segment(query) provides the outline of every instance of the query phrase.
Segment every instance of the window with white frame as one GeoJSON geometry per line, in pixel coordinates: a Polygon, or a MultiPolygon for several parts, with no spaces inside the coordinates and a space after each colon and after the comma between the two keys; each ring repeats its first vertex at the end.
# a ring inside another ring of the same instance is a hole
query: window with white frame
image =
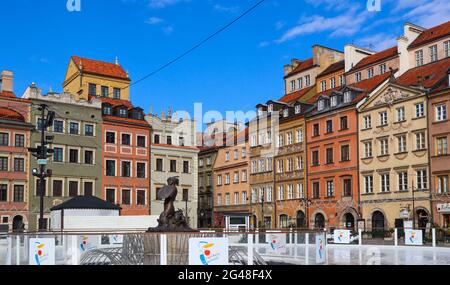
{"type": "Polygon", "coordinates": [[[424,65],[423,64],[423,50],[419,50],[415,52],[416,66],[416,67],[424,65]]]}
{"type": "Polygon", "coordinates": [[[372,142],[365,142],[364,145],[364,150],[365,158],[371,158],[373,156],[372,147],[372,142]]]}
{"type": "Polygon", "coordinates": [[[277,161],[277,173],[283,173],[284,171],[284,160],[281,159],[277,161]]]}
{"type": "Polygon", "coordinates": [[[422,150],[426,149],[426,139],[425,132],[419,132],[417,133],[416,134],[416,150],[422,150]]]}
{"type": "Polygon", "coordinates": [[[279,186],[278,189],[278,200],[285,200],[285,191],[284,186],[279,186]]]}
{"type": "Polygon", "coordinates": [[[233,154],[234,152],[234,160],[237,160],[239,157],[239,151],[238,150],[234,150],[233,154]]]}
{"type": "Polygon", "coordinates": [[[368,71],[368,78],[372,78],[374,75],[374,69],[373,68],[369,68],[368,71]]]}
{"type": "Polygon", "coordinates": [[[436,138],[437,146],[437,155],[440,156],[447,155],[448,153],[448,138],[446,137],[438,137],[440,138],[436,138]]]}
{"type": "Polygon", "coordinates": [[[278,137],[278,147],[283,147],[284,145],[284,136],[283,134],[279,134],[278,137]]]}
{"type": "Polygon", "coordinates": [[[416,104],[415,107],[415,117],[418,118],[423,117],[425,115],[424,104],[423,102],[416,104]]]}
{"type": "Polygon", "coordinates": [[[336,87],[336,81],[335,77],[334,77],[330,79],[330,88],[332,89],[336,87]]]}
{"type": "Polygon", "coordinates": [[[264,132],[261,131],[259,134],[259,145],[264,145],[266,142],[265,136],[264,132]]]}
{"type": "Polygon", "coordinates": [[[273,158],[268,158],[267,161],[267,169],[268,171],[272,171],[273,169],[273,158]]]}
{"type": "Polygon", "coordinates": [[[297,184],[297,198],[300,199],[304,199],[305,197],[304,188],[302,183],[298,183],[300,184],[297,184]]]}
{"type": "Polygon", "coordinates": [[[390,192],[390,174],[388,173],[384,173],[380,175],[381,191],[383,193],[390,192]]]}
{"type": "Polygon", "coordinates": [[[225,160],[228,162],[230,159],[230,153],[228,152],[226,152],[225,156],[225,160]]]}
{"type": "Polygon", "coordinates": [[[272,133],[269,129],[267,132],[267,143],[270,144],[272,143],[272,133]]]}
{"type": "Polygon", "coordinates": [[[225,205],[228,206],[229,206],[231,201],[230,200],[230,193],[226,193],[225,196],[225,205]]]}
{"type": "Polygon", "coordinates": [[[355,74],[356,80],[356,82],[360,82],[361,80],[361,76],[362,78],[361,73],[362,72],[358,72],[355,74]]]}
{"type": "Polygon", "coordinates": [[[301,105],[296,105],[295,108],[295,114],[300,114],[301,110],[301,105]]]}
{"type": "Polygon", "coordinates": [[[265,172],[266,170],[266,166],[265,159],[260,159],[259,162],[259,171],[261,172],[265,172]]]}
{"type": "Polygon", "coordinates": [[[257,161],[252,161],[251,166],[252,164],[252,168],[250,169],[252,169],[252,173],[254,174],[258,172],[257,165],[257,161]]]}
{"type": "Polygon", "coordinates": [[[218,175],[217,178],[217,186],[221,186],[222,184],[222,175],[218,175]]]}
{"type": "Polygon", "coordinates": [[[389,153],[388,140],[387,138],[384,138],[379,140],[380,146],[380,154],[381,156],[386,155],[390,154],[389,153]]]}
{"type": "Polygon", "coordinates": [[[405,109],[404,107],[400,107],[396,109],[397,117],[397,122],[401,122],[406,120],[405,113],[405,109]]]}
{"type": "Polygon", "coordinates": [[[251,138],[251,145],[252,147],[256,147],[257,145],[257,137],[256,135],[252,135],[251,138]]]}
{"type": "Polygon", "coordinates": [[[299,78],[298,81],[298,88],[301,89],[303,88],[303,78],[299,78]]]}
{"type": "Polygon", "coordinates": [[[287,108],[283,110],[283,117],[286,118],[289,116],[289,109],[287,108]]]}
{"type": "Polygon", "coordinates": [[[378,67],[380,67],[380,74],[383,74],[387,71],[386,64],[382,64],[378,67]]]}
{"type": "Polygon", "coordinates": [[[264,187],[260,187],[262,188],[259,188],[259,202],[261,203],[265,202],[264,199],[264,194],[265,190],[264,187]]]}
{"type": "Polygon", "coordinates": [[[271,186],[270,186],[266,188],[266,197],[267,202],[272,202],[273,198],[273,190],[271,186]]]}
{"type": "Polygon", "coordinates": [[[243,159],[247,157],[247,150],[244,146],[242,149],[241,155],[243,159]]]}
{"type": "Polygon", "coordinates": [[[233,181],[234,183],[238,183],[239,181],[239,172],[234,172],[234,177],[233,181]]]}
{"type": "Polygon", "coordinates": [[[399,172],[398,175],[398,191],[408,191],[408,176],[407,172],[399,172]]]}
{"type": "Polygon", "coordinates": [[[334,181],[330,180],[326,182],[327,188],[327,197],[333,197],[334,195],[334,181]]]}
{"type": "Polygon", "coordinates": [[[326,81],[324,80],[322,81],[321,82],[321,91],[326,91],[326,81]]]}
{"type": "Polygon", "coordinates": [[[444,175],[442,176],[438,176],[438,193],[441,194],[448,193],[449,191],[449,179],[448,175],[444,175]]]}
{"type": "Polygon", "coordinates": [[[352,99],[352,92],[350,91],[346,91],[344,94],[344,103],[350,103],[352,99]]]}
{"type": "Polygon", "coordinates": [[[289,200],[294,199],[294,186],[292,185],[288,185],[287,190],[287,199],[289,200]]]}
{"type": "Polygon", "coordinates": [[[430,62],[434,62],[438,60],[437,45],[432,45],[434,46],[429,47],[430,61],[430,62]]]}
{"type": "Polygon", "coordinates": [[[257,194],[257,189],[255,188],[253,188],[251,194],[251,199],[252,203],[257,203],[257,197],[258,199],[257,194]]]}
{"type": "Polygon", "coordinates": [[[401,153],[406,152],[407,150],[407,148],[406,135],[399,135],[401,136],[397,136],[398,146],[398,152],[401,153]]]}
{"type": "Polygon", "coordinates": [[[217,197],[217,206],[222,206],[222,194],[218,194],[217,197]]]}
{"type": "Polygon", "coordinates": [[[345,79],[345,75],[341,75],[339,76],[340,86],[341,86],[345,85],[346,81],[345,79]]]}
{"type": "Polygon", "coordinates": [[[441,105],[436,105],[435,107],[436,121],[443,121],[447,119],[447,114],[446,105],[444,104],[439,104],[441,105]]]}
{"type": "Polygon", "coordinates": [[[370,129],[372,126],[371,116],[369,115],[365,116],[364,117],[364,128],[366,129],[370,129]]]}
{"type": "Polygon", "coordinates": [[[310,86],[311,84],[311,80],[309,79],[311,79],[310,75],[306,75],[305,78],[305,86],[310,86]]]}
{"type": "Polygon", "coordinates": [[[324,109],[325,105],[325,103],[323,99],[322,99],[318,101],[318,111],[322,111],[324,109]]]}
{"type": "Polygon", "coordinates": [[[241,197],[241,203],[242,205],[246,205],[247,203],[247,192],[242,192],[241,197]]]}
{"type": "Polygon", "coordinates": [[[369,175],[370,176],[364,176],[364,184],[365,190],[364,190],[366,194],[374,193],[373,192],[373,176],[369,175]]]}
{"type": "Polygon", "coordinates": [[[234,194],[234,205],[239,205],[239,194],[240,193],[236,192],[234,194]]]}
{"type": "Polygon", "coordinates": [[[242,177],[241,179],[242,181],[243,182],[247,182],[248,177],[247,170],[242,170],[242,175],[241,173],[242,177]]]}
{"type": "Polygon", "coordinates": [[[416,178],[417,178],[416,182],[416,186],[418,190],[424,190],[428,188],[427,171],[425,170],[417,170],[416,173],[416,178]]]}
{"type": "Polygon", "coordinates": [[[296,160],[297,170],[302,170],[303,168],[303,157],[299,156],[301,157],[297,157],[296,160]]]}
{"type": "Polygon", "coordinates": [[[442,44],[444,44],[444,51],[445,57],[450,57],[450,40],[448,41],[446,41],[442,44]]]}
{"type": "Polygon", "coordinates": [[[230,183],[230,175],[231,174],[227,173],[225,175],[225,185],[229,185],[230,183]]]}
{"type": "Polygon", "coordinates": [[[292,158],[288,158],[287,161],[287,171],[289,172],[293,171],[293,160],[292,158]]]}
{"type": "Polygon", "coordinates": [[[330,102],[330,106],[332,107],[336,107],[337,105],[337,96],[332,96],[330,102]]]}
{"type": "Polygon", "coordinates": [[[382,126],[386,126],[388,124],[388,120],[387,113],[388,112],[384,111],[379,113],[380,119],[380,125],[382,126]]]}
{"type": "Polygon", "coordinates": [[[292,145],[294,143],[293,140],[293,134],[292,132],[288,132],[287,135],[287,145],[292,145]]]}
{"type": "Polygon", "coordinates": [[[295,80],[292,80],[290,83],[290,87],[291,93],[293,90],[294,92],[296,88],[296,84],[295,80]]]}
{"type": "Polygon", "coordinates": [[[297,143],[302,143],[303,141],[303,133],[302,129],[298,129],[296,132],[297,136],[297,143]]]}

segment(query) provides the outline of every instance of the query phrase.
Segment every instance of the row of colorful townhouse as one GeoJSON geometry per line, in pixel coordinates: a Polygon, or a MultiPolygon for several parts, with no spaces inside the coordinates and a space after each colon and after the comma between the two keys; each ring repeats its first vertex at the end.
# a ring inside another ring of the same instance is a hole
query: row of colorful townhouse
{"type": "Polygon", "coordinates": [[[404,34],[398,38],[397,46],[378,52],[346,44],[344,52],[317,45],[313,46],[311,58],[304,60],[293,59],[291,64],[284,66],[285,94],[282,98],[257,105],[257,117],[249,123],[245,143],[206,148],[200,152],[199,175],[208,185],[199,189],[206,201],[198,210],[212,209],[210,217],[202,223],[225,227],[232,225],[277,228],[291,227],[364,229],[368,231],[380,232],[405,225],[405,221],[414,221],[414,226],[424,228],[433,223],[443,228],[450,226],[450,197],[449,193],[450,157],[448,142],[450,135],[450,123],[447,112],[450,107],[450,21],[428,29],[408,23],[404,24],[404,34]]]}

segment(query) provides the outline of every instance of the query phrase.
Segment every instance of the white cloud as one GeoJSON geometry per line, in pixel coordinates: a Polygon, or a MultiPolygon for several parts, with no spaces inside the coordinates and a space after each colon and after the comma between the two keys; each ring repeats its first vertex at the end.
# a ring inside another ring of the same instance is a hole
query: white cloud
{"type": "Polygon", "coordinates": [[[374,35],[373,35],[357,40],[356,43],[359,46],[367,48],[373,50],[377,51],[381,51],[394,46],[397,44],[396,36],[383,33],[379,33],[374,35]]]}
{"type": "Polygon", "coordinates": [[[315,7],[325,7],[326,10],[330,10],[341,11],[345,9],[353,8],[357,8],[359,7],[359,3],[355,3],[355,1],[347,0],[305,0],[305,2],[315,7]]]}
{"type": "Polygon", "coordinates": [[[219,12],[230,13],[234,14],[239,12],[240,10],[241,9],[237,6],[224,6],[219,4],[215,4],[213,8],[214,10],[219,12]]]}
{"type": "Polygon", "coordinates": [[[276,30],[280,30],[284,27],[286,23],[283,21],[279,21],[275,23],[275,26],[276,30]]]}
{"type": "Polygon", "coordinates": [[[448,21],[450,18],[450,5],[448,0],[428,0],[423,3],[419,1],[422,4],[417,4],[414,6],[408,6],[413,10],[408,11],[403,17],[407,20],[419,25],[423,26],[428,28],[442,23],[448,21]]]}
{"type": "Polygon", "coordinates": [[[190,0],[150,0],[148,5],[152,8],[164,8],[168,6],[174,5],[181,2],[186,2],[190,0]]]}
{"type": "Polygon", "coordinates": [[[162,31],[167,34],[171,34],[174,30],[175,29],[171,26],[165,26],[167,27],[164,27],[163,26],[162,31]]]}
{"type": "Polygon", "coordinates": [[[269,46],[270,44],[270,42],[266,41],[262,41],[264,42],[260,42],[258,45],[259,48],[263,48],[269,46]]]}
{"type": "Polygon", "coordinates": [[[293,27],[284,33],[276,42],[278,43],[282,43],[303,35],[312,34],[323,32],[329,32],[329,36],[333,37],[338,36],[348,36],[353,35],[360,31],[363,23],[372,15],[367,11],[357,12],[355,7],[344,14],[335,17],[327,18],[319,15],[315,15],[310,17],[304,17],[297,26],[293,27]]]}
{"type": "Polygon", "coordinates": [[[152,25],[156,25],[161,23],[165,21],[164,20],[160,18],[156,17],[151,17],[145,21],[147,22],[145,23],[152,25]]]}

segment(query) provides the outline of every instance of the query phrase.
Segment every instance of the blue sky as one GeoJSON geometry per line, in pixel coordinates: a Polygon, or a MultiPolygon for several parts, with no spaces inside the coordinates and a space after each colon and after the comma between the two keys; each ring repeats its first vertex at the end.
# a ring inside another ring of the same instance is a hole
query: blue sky
{"type": "MultiPolygon", "coordinates": [[[[148,111],[151,103],[155,114],[165,109],[193,111],[193,102],[202,102],[204,111],[252,110],[257,103],[273,98],[277,99],[283,95],[283,66],[293,57],[301,59],[310,57],[312,45],[319,44],[342,50],[345,43],[352,43],[378,50],[393,46],[397,36],[402,35],[402,23],[407,21],[428,27],[450,20],[450,5],[447,0],[381,0],[382,12],[368,12],[365,0],[266,0],[264,4],[230,28],[179,62],[155,76],[132,87],[132,102],[148,111]]],[[[70,56],[75,55],[113,62],[116,56],[135,81],[181,53],[237,16],[257,0],[81,0],[81,12],[69,12],[66,8],[66,0],[38,1],[26,0],[2,1],[2,38],[0,49],[0,69],[12,69],[15,74],[15,92],[19,97],[33,80],[43,90],[62,91],[61,85],[70,56]]]]}

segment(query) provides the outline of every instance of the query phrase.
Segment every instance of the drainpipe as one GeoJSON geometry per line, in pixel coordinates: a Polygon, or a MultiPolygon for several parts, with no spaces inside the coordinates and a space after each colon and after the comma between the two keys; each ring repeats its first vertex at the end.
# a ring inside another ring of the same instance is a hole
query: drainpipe
{"type": "Polygon", "coordinates": [[[151,205],[151,190],[152,192],[151,183],[151,172],[152,158],[151,154],[152,146],[151,148],[152,144],[153,129],[151,125],[149,124],[150,129],[149,133],[148,148],[149,153],[148,155],[149,159],[148,166],[148,183],[149,185],[147,198],[148,202],[149,215],[151,215],[151,210],[152,212],[151,205]]]}
{"type": "MultiPolygon", "coordinates": [[[[429,187],[429,191],[430,215],[430,219],[431,227],[433,227],[434,221],[434,212],[432,198],[433,191],[432,186],[432,176],[431,157],[432,153],[431,155],[430,133],[430,129],[429,127],[431,126],[430,117],[428,113],[428,111],[427,114],[427,139],[428,159],[428,173],[429,184],[428,182],[429,187]]],[[[428,95],[429,94],[425,93],[425,100],[427,108],[427,111],[430,110],[429,108],[428,95]]]]}
{"type": "Polygon", "coordinates": [[[357,179],[356,177],[357,183],[357,187],[358,201],[358,205],[357,210],[358,208],[358,213],[359,219],[362,219],[361,205],[360,184],[360,176],[359,159],[360,155],[359,142],[359,117],[357,109],[355,107],[355,111],[357,123],[356,125],[357,131],[357,136],[356,134],[357,140],[357,179]]]}

